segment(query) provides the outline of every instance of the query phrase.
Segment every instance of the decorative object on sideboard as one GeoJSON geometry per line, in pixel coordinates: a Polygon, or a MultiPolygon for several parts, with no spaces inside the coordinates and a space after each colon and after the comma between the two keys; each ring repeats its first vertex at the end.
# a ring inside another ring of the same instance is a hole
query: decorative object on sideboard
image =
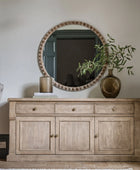
{"type": "Polygon", "coordinates": [[[50,76],[54,78],[53,85],[58,88],[63,90],[70,91],[76,91],[83,90],[90,87],[96,83],[97,83],[105,71],[107,66],[103,66],[101,70],[95,74],[94,74],[90,77],[86,77],[79,79],[76,71],[77,65],[79,61],[84,62],[84,59],[90,60],[89,59],[93,58],[91,57],[96,55],[96,51],[94,47],[95,44],[99,44],[103,45],[105,44],[105,40],[104,38],[98,30],[91,25],[88,24],[84,22],[78,21],[67,21],[59,24],[55,26],[46,33],[42,39],[39,45],[38,52],[38,64],[41,71],[44,76],[50,76]]]}
{"type": "Polygon", "coordinates": [[[39,99],[44,98],[50,98],[48,99],[54,98],[58,98],[58,97],[55,93],[51,92],[53,93],[44,93],[34,92],[34,94],[33,98],[41,98],[39,99]]]}
{"type": "Polygon", "coordinates": [[[34,92],[34,94],[33,98],[57,98],[57,95],[53,93],[53,81],[51,77],[49,76],[42,76],[44,77],[40,77],[40,90],[39,91],[41,92],[34,92]]]}
{"type": "Polygon", "coordinates": [[[44,77],[40,77],[40,92],[43,93],[52,93],[53,89],[52,84],[52,78],[49,76],[42,76],[44,77]]]}
{"type": "Polygon", "coordinates": [[[96,56],[91,60],[87,61],[87,60],[81,64],[79,63],[77,70],[78,71],[80,75],[84,75],[88,73],[91,74],[95,71],[95,72],[98,71],[106,64],[108,65],[109,73],[109,75],[104,78],[101,82],[101,90],[104,96],[108,98],[116,98],[119,93],[121,87],[121,83],[118,77],[113,76],[113,69],[115,69],[119,72],[120,72],[125,69],[127,70],[129,76],[134,74],[132,70],[133,66],[129,65],[128,61],[129,62],[133,58],[133,54],[136,49],[131,45],[126,45],[121,47],[120,45],[116,45],[115,43],[115,39],[113,38],[108,34],[106,35],[108,36],[107,43],[104,45],[95,45],[97,52],[96,56]]]}
{"type": "Polygon", "coordinates": [[[114,76],[113,73],[113,69],[108,69],[108,75],[102,79],[100,84],[101,90],[104,96],[108,98],[116,98],[114,97],[118,96],[119,93],[121,88],[121,83],[120,79],[114,76]]]}
{"type": "Polygon", "coordinates": [[[0,83],[0,99],[1,101],[2,94],[4,87],[4,85],[0,83]]]}

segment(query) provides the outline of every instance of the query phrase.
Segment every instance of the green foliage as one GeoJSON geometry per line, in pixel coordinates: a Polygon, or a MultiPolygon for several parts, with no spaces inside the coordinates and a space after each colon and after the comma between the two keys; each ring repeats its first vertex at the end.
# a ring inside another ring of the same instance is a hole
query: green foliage
{"type": "Polygon", "coordinates": [[[88,71],[91,75],[92,74],[94,70],[96,72],[100,71],[105,64],[108,64],[109,67],[113,69],[117,69],[118,72],[120,72],[124,69],[127,69],[129,75],[133,75],[134,74],[132,70],[133,68],[133,66],[128,66],[128,61],[132,61],[131,60],[133,57],[133,55],[132,55],[136,49],[131,45],[126,45],[122,47],[120,45],[116,45],[115,43],[115,39],[113,38],[108,34],[107,35],[107,43],[104,45],[95,45],[96,52],[96,56],[92,59],[94,60],[86,60],[81,64],[80,62],[77,69],[77,72],[79,72],[79,75],[85,75],[88,71]]]}

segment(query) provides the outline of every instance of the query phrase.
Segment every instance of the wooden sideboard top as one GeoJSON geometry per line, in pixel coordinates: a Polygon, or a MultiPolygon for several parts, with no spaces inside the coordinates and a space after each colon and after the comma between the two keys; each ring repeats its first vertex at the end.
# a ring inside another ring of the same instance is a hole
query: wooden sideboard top
{"type": "Polygon", "coordinates": [[[32,101],[36,102],[34,101],[41,102],[124,102],[122,101],[126,102],[124,101],[131,102],[140,102],[140,98],[114,98],[116,99],[112,98],[9,98],[8,101],[11,102],[23,102],[21,101],[27,102],[32,101]]]}

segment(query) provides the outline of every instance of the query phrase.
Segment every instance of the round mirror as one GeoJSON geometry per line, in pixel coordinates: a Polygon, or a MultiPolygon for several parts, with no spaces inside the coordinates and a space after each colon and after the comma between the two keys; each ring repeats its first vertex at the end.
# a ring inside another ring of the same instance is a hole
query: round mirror
{"type": "Polygon", "coordinates": [[[99,79],[103,74],[106,68],[106,66],[105,66],[98,72],[93,72],[91,75],[87,74],[81,77],[77,71],[78,65],[86,60],[93,60],[96,54],[96,50],[94,46],[97,44],[105,44],[105,40],[101,34],[92,26],[86,23],[78,21],[68,21],[59,24],[54,27],[47,32],[42,39],[39,46],[38,53],[38,63],[41,71],[44,76],[51,76],[53,79],[53,85],[61,89],[71,91],[75,91],[82,90],[91,86],[99,80],[99,79]]]}

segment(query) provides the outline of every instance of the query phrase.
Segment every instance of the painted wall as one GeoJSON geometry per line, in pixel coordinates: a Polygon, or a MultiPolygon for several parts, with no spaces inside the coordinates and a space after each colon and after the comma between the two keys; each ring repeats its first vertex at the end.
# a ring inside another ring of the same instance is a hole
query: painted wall
{"type": "MultiPolygon", "coordinates": [[[[40,41],[44,34],[53,26],[67,20],[80,20],[89,23],[99,30],[104,37],[108,32],[122,45],[129,43],[135,45],[136,50],[133,62],[135,75],[130,77],[129,77],[125,71],[118,74],[116,74],[121,80],[122,86],[119,98],[136,98],[140,97],[140,58],[140,50],[139,46],[140,42],[140,0],[0,0],[0,82],[4,84],[4,89],[1,101],[0,102],[0,133],[8,133],[8,109],[7,98],[16,97],[32,97],[34,91],[38,91],[39,78],[41,75],[37,62],[37,49],[40,41]]],[[[78,98],[99,97],[103,97],[100,91],[99,83],[94,86],[83,91],[77,92],[67,92],[54,88],[54,92],[60,97],[78,98]]]]}

